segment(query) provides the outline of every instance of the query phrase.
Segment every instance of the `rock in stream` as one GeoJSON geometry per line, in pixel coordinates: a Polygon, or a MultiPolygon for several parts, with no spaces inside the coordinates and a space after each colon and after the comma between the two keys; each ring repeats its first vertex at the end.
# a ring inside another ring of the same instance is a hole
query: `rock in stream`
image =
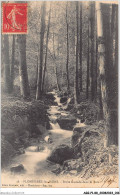
{"type": "Polygon", "coordinates": [[[66,145],[62,144],[62,145],[57,146],[52,152],[50,156],[49,155],[48,160],[54,162],[54,163],[63,164],[64,161],[69,159],[73,158],[74,155],[73,150],[72,148],[66,145]]]}
{"type": "Polygon", "coordinates": [[[67,115],[69,116],[60,116],[57,120],[58,123],[62,129],[71,130],[72,130],[74,126],[77,122],[76,118],[73,116],[71,115],[67,115]]]}

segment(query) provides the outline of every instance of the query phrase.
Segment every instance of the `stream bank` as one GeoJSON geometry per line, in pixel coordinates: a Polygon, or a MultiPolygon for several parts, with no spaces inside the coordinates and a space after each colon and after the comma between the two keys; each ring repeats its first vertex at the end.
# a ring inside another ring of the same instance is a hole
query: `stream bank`
{"type": "MultiPolygon", "coordinates": [[[[32,139],[36,139],[38,136],[42,137],[43,132],[49,129],[50,129],[50,124],[49,119],[47,113],[48,106],[44,103],[44,101],[38,101],[34,100],[28,101],[21,100],[21,98],[16,97],[16,98],[11,95],[8,99],[6,96],[2,97],[1,116],[1,136],[2,140],[1,145],[1,157],[2,155],[1,161],[2,167],[6,166],[11,160],[14,156],[21,154],[25,152],[25,148],[31,145],[32,139]]],[[[45,101],[49,98],[48,104],[49,102],[50,106],[54,100],[49,97],[45,97],[45,101]]]]}

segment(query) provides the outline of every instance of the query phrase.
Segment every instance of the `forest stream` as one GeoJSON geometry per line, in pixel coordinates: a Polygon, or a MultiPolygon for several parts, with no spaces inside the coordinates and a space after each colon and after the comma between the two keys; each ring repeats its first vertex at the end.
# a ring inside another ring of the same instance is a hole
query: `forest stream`
{"type": "MultiPolygon", "coordinates": [[[[62,182],[63,187],[71,187],[76,185],[76,187],[90,187],[91,183],[90,179],[85,179],[79,177],[81,176],[77,175],[72,175],[72,177],[71,178],[71,174],[66,175],[62,174],[57,175],[52,171],[59,165],[52,162],[51,162],[47,159],[53,150],[57,146],[61,144],[65,144],[71,146],[71,138],[73,134],[72,128],[71,130],[69,130],[61,129],[59,125],[56,121],[57,121],[57,117],[60,115],[66,116],[66,115],[70,114],[69,112],[64,110],[64,106],[66,106],[60,103],[60,98],[57,94],[56,92],[50,92],[54,95],[55,99],[54,101],[58,104],[55,106],[50,106],[48,110],[47,111],[49,116],[51,128],[51,130],[46,131],[42,139],[38,137],[31,144],[31,146],[27,147],[24,154],[18,155],[12,159],[12,162],[8,165],[4,171],[2,171],[2,183],[4,183],[3,187],[56,187],[60,187],[60,186],[62,182]],[[15,166],[20,165],[20,164],[24,166],[24,172],[19,173],[14,173],[10,171],[10,168],[15,166]]],[[[101,178],[102,183],[98,181],[97,183],[98,178],[93,179],[97,182],[93,184],[96,185],[100,187],[104,181],[105,180],[101,178]]],[[[85,126],[85,124],[79,122],[81,121],[77,119],[77,126],[82,127],[80,126],[85,126]]]]}
{"type": "MultiPolygon", "coordinates": [[[[72,128],[71,131],[67,130],[61,129],[59,125],[56,121],[58,115],[62,115],[64,116],[69,114],[70,113],[66,111],[63,109],[63,105],[60,102],[60,97],[57,96],[57,93],[53,92],[51,93],[55,96],[55,101],[57,104],[57,106],[51,106],[48,110],[49,118],[50,120],[51,130],[47,131],[48,136],[47,134],[44,138],[44,141],[39,140],[39,138],[34,142],[32,146],[30,146],[25,149],[25,153],[17,156],[13,158],[11,163],[7,168],[2,174],[3,178],[9,178],[10,182],[14,183],[17,180],[32,179],[38,179],[51,178],[55,177],[55,174],[51,172],[54,167],[54,163],[47,161],[47,157],[49,156],[51,152],[56,146],[64,143],[65,144],[69,144],[70,146],[71,138],[71,137],[73,133],[72,128]],[[19,164],[21,164],[25,167],[25,172],[22,174],[14,174],[10,172],[10,167],[13,167],[19,164]],[[52,140],[52,143],[49,143],[49,139],[52,140]]],[[[83,126],[85,124],[81,123],[82,127],[83,126]]],[[[2,182],[5,183],[5,181],[2,182]]]]}
{"type": "Polygon", "coordinates": [[[1,184],[2,188],[16,187],[23,188],[49,188],[62,187],[69,188],[90,188],[88,187],[107,188],[118,187],[119,177],[119,157],[118,148],[119,144],[118,135],[118,38],[118,3],[112,1],[108,3],[89,1],[75,1],[63,2],[27,1],[26,3],[15,5],[16,9],[8,3],[4,2],[2,7],[3,11],[3,27],[1,37],[1,124],[1,184]],[[13,18],[14,12],[20,9],[19,20],[17,16],[13,18]],[[8,26],[6,16],[10,23],[8,26]],[[19,27],[15,32],[15,26],[19,27]]]}

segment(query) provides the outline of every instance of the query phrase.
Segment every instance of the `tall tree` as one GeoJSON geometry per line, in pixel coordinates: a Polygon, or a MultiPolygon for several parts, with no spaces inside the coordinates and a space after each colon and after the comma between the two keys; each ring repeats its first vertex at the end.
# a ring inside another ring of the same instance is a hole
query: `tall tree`
{"type": "Polygon", "coordinates": [[[98,46],[97,37],[97,33],[96,36],[96,55],[95,66],[96,64],[95,69],[95,76],[94,74],[95,78],[95,89],[94,87],[95,93],[94,100],[96,103],[97,99],[97,92],[98,78],[98,46]]]}
{"type": "Polygon", "coordinates": [[[36,99],[39,100],[42,96],[42,74],[43,70],[42,72],[43,68],[43,46],[44,42],[45,26],[45,18],[46,12],[45,14],[46,10],[46,2],[43,2],[41,6],[41,23],[40,38],[40,62],[38,68],[38,73],[37,86],[36,95],[36,99]]]}
{"type": "Polygon", "coordinates": [[[19,50],[19,71],[20,77],[21,91],[21,95],[22,95],[24,99],[26,99],[30,98],[30,91],[28,77],[27,69],[26,58],[26,35],[17,35],[17,38],[19,50]]]}
{"type": "Polygon", "coordinates": [[[115,79],[115,70],[117,66],[117,63],[115,68],[113,65],[111,57],[112,56],[111,49],[111,36],[109,32],[110,32],[110,13],[111,13],[109,4],[104,4],[97,2],[97,25],[98,45],[98,56],[99,56],[98,60],[100,72],[101,90],[102,99],[103,111],[105,121],[106,133],[106,145],[118,144],[118,138],[117,121],[116,119],[117,115],[116,102],[112,100],[114,96],[117,97],[117,93],[116,95],[115,92],[112,86],[113,86],[113,79],[115,79]],[[113,128],[113,124],[114,122],[114,126],[113,128]]]}
{"type": "Polygon", "coordinates": [[[4,55],[4,88],[5,92],[10,93],[11,93],[12,89],[11,91],[11,83],[10,68],[9,53],[9,41],[7,33],[5,36],[4,34],[4,42],[3,46],[5,48],[3,49],[4,55]]]}
{"type": "Polygon", "coordinates": [[[95,56],[94,71],[94,92],[95,90],[94,95],[94,102],[98,101],[97,100],[98,90],[98,49],[97,34],[97,15],[95,11],[95,56]]]}
{"type": "MultiPolygon", "coordinates": [[[[98,61],[100,73],[101,90],[102,100],[103,108],[103,112],[106,124],[106,139],[104,139],[108,141],[107,132],[108,134],[109,126],[109,119],[108,106],[107,102],[108,100],[107,87],[105,73],[105,46],[104,39],[103,28],[103,24],[101,8],[101,5],[98,1],[97,4],[96,8],[97,12],[97,27],[98,43],[98,51],[99,56],[98,61]]],[[[107,144],[105,141],[104,145],[106,146],[107,144]]]]}
{"type": "Polygon", "coordinates": [[[86,97],[88,100],[89,96],[89,82],[90,84],[89,77],[89,62],[90,64],[89,59],[89,54],[90,56],[89,49],[89,18],[88,20],[88,43],[87,56],[87,70],[86,83],[86,97]]]}
{"type": "Polygon", "coordinates": [[[44,69],[43,76],[42,87],[42,91],[44,91],[44,87],[45,77],[46,70],[47,62],[48,48],[49,36],[50,26],[51,12],[51,3],[50,5],[49,16],[48,23],[47,32],[46,45],[46,49],[45,58],[44,69]]]}
{"type": "Polygon", "coordinates": [[[36,71],[36,78],[35,87],[37,90],[36,86],[37,88],[37,82],[38,70],[39,57],[37,53],[36,58],[36,66],[37,64],[36,71]]]}
{"type": "Polygon", "coordinates": [[[108,135],[109,137],[109,143],[107,144],[117,144],[118,142],[118,62],[115,60],[116,56],[118,60],[118,36],[115,35],[118,33],[118,5],[112,4],[112,15],[111,12],[111,6],[108,5],[108,8],[107,8],[110,13],[109,16],[109,21],[111,21],[111,23],[107,24],[107,20],[104,25],[108,25],[107,28],[106,32],[104,32],[104,34],[106,33],[106,38],[105,37],[106,45],[106,61],[108,66],[106,80],[107,78],[108,94],[108,103],[110,111],[110,128],[111,130],[108,135]],[[107,35],[110,30],[111,27],[111,34],[107,35]],[[117,50],[114,48],[117,47],[117,50]]]}
{"type": "MultiPolygon", "coordinates": [[[[118,41],[119,43],[118,38],[118,6],[116,5],[115,19],[115,65],[118,65],[118,41]]],[[[117,72],[118,74],[118,71],[117,72]]]]}
{"type": "Polygon", "coordinates": [[[79,26],[80,30],[80,35],[79,48],[79,56],[80,70],[80,91],[84,90],[82,88],[82,2],[80,2],[80,28],[79,26]]]}
{"type": "MultiPolygon", "coordinates": [[[[56,61],[55,47],[55,36],[53,31],[53,57],[55,65],[55,70],[56,80],[57,88],[60,92],[61,90],[61,88],[59,82],[58,75],[58,71],[56,61]]],[[[58,43],[59,44],[59,40],[58,43]]],[[[58,46],[59,49],[59,45],[58,46]]]]}
{"type": "Polygon", "coordinates": [[[12,46],[12,56],[11,69],[11,90],[13,90],[14,80],[14,70],[15,56],[15,35],[13,35],[12,46]]]}
{"type": "Polygon", "coordinates": [[[95,62],[95,44],[94,46],[95,42],[95,2],[91,2],[90,5],[91,3],[90,10],[90,17],[91,33],[91,68],[90,66],[91,72],[91,100],[94,101],[95,99],[96,94],[95,93],[95,69],[96,71],[95,62]]]}
{"type": "Polygon", "coordinates": [[[74,92],[74,101],[76,105],[78,102],[79,91],[78,82],[78,63],[79,51],[78,47],[79,49],[79,44],[78,46],[79,42],[79,20],[78,22],[79,16],[79,9],[78,2],[76,2],[76,62],[75,73],[75,77],[74,92]]]}
{"type": "Polygon", "coordinates": [[[67,88],[68,94],[70,90],[69,77],[69,29],[68,16],[68,1],[66,4],[66,29],[67,33],[66,31],[67,35],[67,56],[66,65],[67,79],[67,88]]]}

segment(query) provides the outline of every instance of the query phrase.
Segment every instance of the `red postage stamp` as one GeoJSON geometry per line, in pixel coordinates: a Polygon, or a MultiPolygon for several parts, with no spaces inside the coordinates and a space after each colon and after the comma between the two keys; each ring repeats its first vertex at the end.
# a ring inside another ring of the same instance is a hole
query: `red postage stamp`
{"type": "Polygon", "coordinates": [[[14,33],[19,34],[26,34],[28,29],[27,28],[27,3],[2,3],[2,33],[5,34],[16,34],[14,33]]]}

